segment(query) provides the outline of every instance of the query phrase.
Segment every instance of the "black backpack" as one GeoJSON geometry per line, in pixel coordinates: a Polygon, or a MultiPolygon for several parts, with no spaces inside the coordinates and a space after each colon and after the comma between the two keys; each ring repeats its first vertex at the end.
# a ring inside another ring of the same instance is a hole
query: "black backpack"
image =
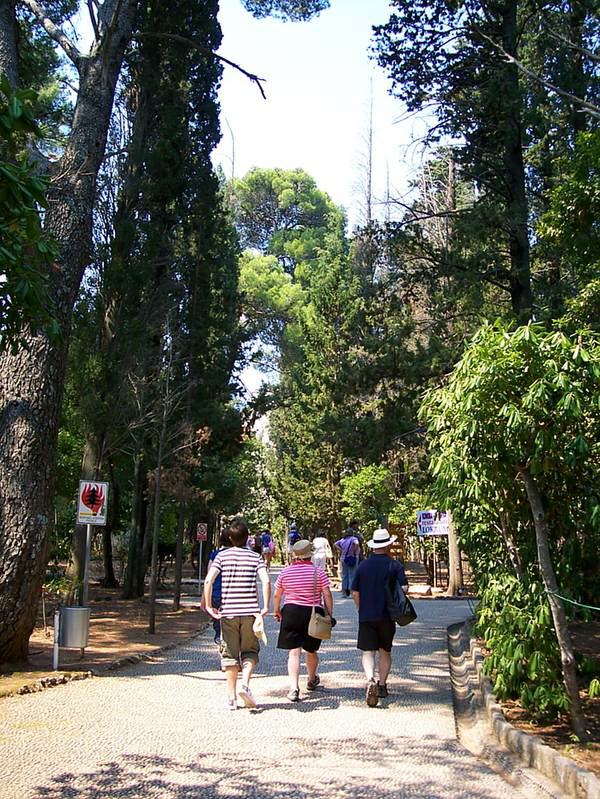
{"type": "Polygon", "coordinates": [[[386,608],[390,618],[400,626],[405,626],[416,620],[417,616],[416,612],[410,600],[404,592],[396,576],[393,572],[390,564],[385,586],[386,604],[386,608]]]}

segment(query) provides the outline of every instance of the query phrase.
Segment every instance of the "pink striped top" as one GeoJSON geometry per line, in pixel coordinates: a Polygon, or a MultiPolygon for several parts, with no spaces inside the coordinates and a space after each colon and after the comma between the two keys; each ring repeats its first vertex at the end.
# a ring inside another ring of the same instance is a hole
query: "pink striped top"
{"type": "Polygon", "coordinates": [[[280,572],[275,584],[275,591],[282,589],[285,595],[285,604],[292,604],[304,606],[316,605],[322,607],[321,595],[323,588],[329,588],[329,579],[323,569],[316,567],[310,562],[296,560],[280,572]],[[314,587],[315,575],[315,567],[317,575],[317,588],[315,593],[314,587]]]}

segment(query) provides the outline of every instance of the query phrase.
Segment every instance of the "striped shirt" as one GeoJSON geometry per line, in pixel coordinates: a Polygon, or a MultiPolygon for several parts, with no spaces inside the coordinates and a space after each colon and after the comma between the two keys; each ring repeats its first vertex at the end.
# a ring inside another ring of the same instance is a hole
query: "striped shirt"
{"type": "Polygon", "coordinates": [[[285,596],[285,604],[292,604],[304,606],[311,606],[316,605],[322,608],[321,596],[323,589],[330,587],[329,579],[323,569],[316,567],[311,563],[297,560],[281,571],[275,585],[275,591],[282,589],[285,596]],[[315,577],[315,568],[317,577],[317,591],[314,587],[315,577]]]}
{"type": "Polygon", "coordinates": [[[246,548],[236,547],[232,547],[219,551],[214,559],[212,565],[222,577],[222,591],[221,614],[226,617],[254,615],[260,611],[257,584],[257,578],[260,571],[265,571],[265,564],[261,555],[246,548]]]}

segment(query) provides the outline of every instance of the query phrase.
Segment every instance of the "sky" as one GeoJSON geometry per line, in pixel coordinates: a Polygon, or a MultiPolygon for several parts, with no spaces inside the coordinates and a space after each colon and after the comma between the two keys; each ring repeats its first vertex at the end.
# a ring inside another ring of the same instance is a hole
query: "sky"
{"type": "MultiPolygon", "coordinates": [[[[293,23],[270,19],[256,20],[244,9],[240,0],[221,0],[219,19],[224,34],[219,53],[265,80],[264,87],[268,99],[263,100],[256,86],[239,72],[226,66],[220,92],[222,140],[214,155],[214,161],[222,166],[226,175],[240,177],[253,167],[302,168],[316,180],[318,187],[349,212],[350,228],[360,220],[360,200],[361,166],[366,164],[369,108],[372,96],[374,139],[373,152],[375,200],[384,201],[389,178],[391,194],[401,195],[406,191],[410,160],[415,158],[414,139],[423,133],[418,120],[399,121],[403,114],[402,104],[388,95],[390,83],[384,72],[369,56],[373,25],[387,22],[391,12],[387,0],[331,0],[331,7],[309,22],[293,23]]],[[[374,214],[382,218],[386,215],[382,204],[374,214]]]]}

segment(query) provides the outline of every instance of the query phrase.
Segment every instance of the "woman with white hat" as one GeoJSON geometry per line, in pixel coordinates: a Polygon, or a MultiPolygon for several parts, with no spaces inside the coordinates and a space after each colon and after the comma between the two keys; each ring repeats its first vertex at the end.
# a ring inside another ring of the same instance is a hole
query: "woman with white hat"
{"type": "Polygon", "coordinates": [[[317,652],[321,644],[320,640],[309,635],[308,628],[312,609],[315,605],[317,613],[324,613],[323,606],[328,615],[333,616],[333,599],[329,585],[329,580],[324,570],[311,562],[313,547],[309,540],[300,540],[293,544],[291,552],[293,558],[292,563],[281,571],[275,584],[274,603],[274,616],[281,624],[277,645],[279,649],[289,650],[288,659],[288,673],[290,680],[289,700],[297,703],[300,699],[299,681],[302,649],[305,653],[307,673],[307,691],[314,691],[321,682],[317,673],[319,660],[317,652]],[[281,608],[282,596],[286,601],[281,608]]]}

